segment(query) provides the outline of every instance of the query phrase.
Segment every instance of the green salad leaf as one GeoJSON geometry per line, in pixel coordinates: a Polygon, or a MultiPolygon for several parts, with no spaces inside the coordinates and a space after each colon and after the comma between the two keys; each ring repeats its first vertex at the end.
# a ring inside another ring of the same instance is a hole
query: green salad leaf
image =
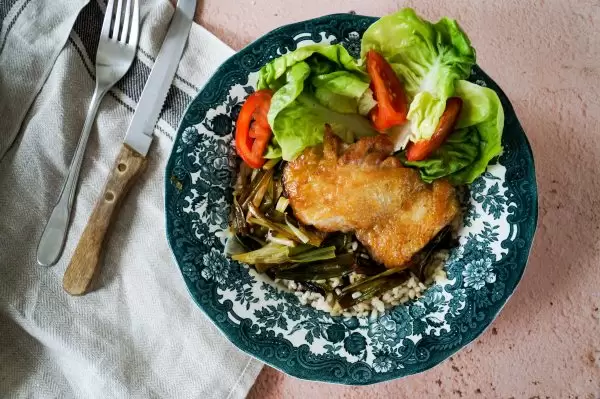
{"type": "Polygon", "coordinates": [[[319,74],[331,72],[336,69],[342,69],[355,72],[360,74],[364,74],[364,72],[357,62],[347,51],[342,45],[327,45],[315,44],[302,47],[281,56],[271,61],[259,70],[258,90],[268,88],[276,90],[282,86],[281,79],[287,72],[289,68],[298,63],[307,60],[310,67],[315,69],[319,74]]]}
{"type": "Polygon", "coordinates": [[[279,153],[283,160],[289,161],[295,159],[304,149],[322,143],[325,129],[325,122],[314,112],[297,101],[295,101],[280,111],[277,117],[271,124],[275,140],[277,147],[273,147],[273,152],[277,154],[277,148],[279,149],[279,153]]]}
{"type": "Polygon", "coordinates": [[[272,138],[264,155],[263,154],[264,158],[269,159],[281,159],[282,157],[282,152],[281,148],[277,142],[275,137],[272,137],[272,138]]]}
{"type": "Polygon", "coordinates": [[[308,94],[304,94],[298,97],[298,102],[310,112],[320,118],[320,123],[329,125],[332,129],[334,133],[347,143],[352,143],[361,137],[374,136],[378,134],[367,119],[360,115],[356,114],[343,114],[332,110],[322,105],[308,94]]]}
{"type": "MultiPolygon", "coordinates": [[[[354,142],[357,137],[376,135],[377,134],[367,119],[357,114],[345,114],[334,111],[322,105],[310,94],[303,93],[292,103],[281,110],[271,126],[282,158],[287,161],[292,160],[306,148],[322,143],[325,131],[325,125],[328,124],[336,134],[348,143],[354,142]]],[[[277,146],[268,151],[277,156],[277,146]]]]}
{"type": "Polygon", "coordinates": [[[360,100],[369,88],[369,83],[367,79],[354,73],[347,71],[341,70],[326,74],[316,75],[311,81],[314,88],[314,95],[321,104],[332,110],[343,113],[359,113],[358,105],[360,100]]]}
{"type": "Polygon", "coordinates": [[[480,137],[476,129],[471,127],[459,129],[453,132],[447,139],[442,146],[435,151],[428,159],[420,161],[409,161],[403,160],[405,165],[418,167],[420,171],[421,177],[424,181],[430,183],[437,179],[444,177],[448,177],[453,183],[457,183],[453,178],[453,174],[461,170],[474,163],[479,154],[480,137]]]}
{"type": "Polygon", "coordinates": [[[267,117],[270,125],[274,132],[274,136],[264,156],[265,158],[270,159],[281,158],[283,154],[282,148],[286,148],[286,156],[292,153],[296,153],[298,148],[303,148],[304,145],[312,145],[319,142],[313,135],[302,137],[288,134],[290,132],[282,132],[275,129],[275,120],[281,111],[294,102],[304,89],[304,82],[310,74],[311,70],[308,63],[301,61],[288,68],[285,75],[285,83],[279,82],[280,86],[275,92],[272,98],[271,103],[267,117]],[[281,139],[283,147],[279,144],[281,139]]]}
{"type": "Polygon", "coordinates": [[[411,141],[430,139],[445,108],[446,100],[454,94],[456,80],[467,78],[475,61],[475,51],[471,46],[469,39],[454,20],[445,18],[434,24],[420,18],[412,9],[406,8],[394,14],[383,17],[371,25],[363,35],[361,51],[363,58],[370,49],[376,50],[386,58],[402,81],[408,94],[412,100],[409,107],[408,118],[411,124],[411,141]]]}
{"type": "Polygon", "coordinates": [[[474,127],[480,135],[479,154],[474,163],[454,174],[452,180],[465,184],[473,182],[478,176],[484,173],[490,161],[502,153],[502,146],[501,142],[504,125],[504,111],[497,93],[493,90],[464,80],[457,82],[455,94],[463,99],[463,108],[457,124],[457,128],[474,127]]]}
{"type": "MultiPolygon", "coordinates": [[[[502,152],[501,139],[504,120],[502,107],[496,92],[465,81],[475,63],[475,52],[468,38],[454,20],[444,17],[436,23],[425,21],[409,8],[382,18],[371,25],[363,35],[361,50],[363,61],[368,50],[375,50],[385,57],[401,80],[410,101],[408,114],[409,124],[388,133],[400,135],[403,143],[429,139],[434,132],[444,111],[448,97],[459,96],[463,101],[463,107],[455,130],[441,147],[426,160],[415,162],[403,161],[406,165],[419,168],[423,180],[429,182],[446,176],[455,185],[470,183],[485,170],[488,163],[502,152]]],[[[315,44],[299,48],[272,60],[259,71],[258,89],[268,88],[274,91],[267,119],[274,134],[265,157],[292,160],[306,148],[322,143],[327,124],[348,144],[359,138],[378,134],[365,116],[376,104],[362,60],[356,60],[340,45],[315,44]]]]}
{"type": "Polygon", "coordinates": [[[368,77],[343,47],[339,45],[310,45],[298,49],[271,61],[259,71],[259,89],[268,88],[275,90],[267,117],[274,136],[264,157],[271,159],[280,157],[286,160],[292,160],[306,148],[323,142],[326,123],[346,142],[351,142],[358,136],[377,134],[367,120],[358,114],[359,109],[366,113],[374,105],[369,88],[368,77]]]}
{"type": "Polygon", "coordinates": [[[455,95],[461,97],[463,105],[455,131],[448,138],[428,159],[421,161],[403,162],[407,165],[419,168],[421,176],[424,181],[429,182],[445,176],[453,185],[467,184],[471,183],[486,170],[488,163],[502,152],[501,139],[504,123],[504,112],[499,98],[495,91],[460,79],[456,84],[455,95]]]}
{"type": "MultiPolygon", "coordinates": [[[[275,120],[282,110],[289,106],[301,94],[304,89],[304,82],[311,72],[309,65],[305,62],[299,62],[289,68],[286,74],[286,83],[278,89],[273,95],[267,117],[269,123],[272,128],[275,126],[275,120]]],[[[277,131],[273,129],[278,140],[277,131]]]]}

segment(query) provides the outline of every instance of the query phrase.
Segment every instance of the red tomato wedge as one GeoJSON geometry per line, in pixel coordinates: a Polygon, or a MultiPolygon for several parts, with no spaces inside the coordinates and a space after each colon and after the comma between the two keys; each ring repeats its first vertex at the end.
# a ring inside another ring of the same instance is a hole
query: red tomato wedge
{"type": "Polygon", "coordinates": [[[383,132],[387,129],[393,126],[405,123],[408,110],[408,106],[406,96],[402,84],[390,65],[381,54],[371,49],[366,55],[367,67],[367,71],[371,79],[371,85],[377,105],[371,110],[370,115],[373,125],[378,131],[383,132]]]}
{"type": "Polygon", "coordinates": [[[247,98],[240,111],[236,125],[236,132],[235,136],[236,150],[238,154],[249,167],[256,169],[262,167],[266,160],[263,155],[272,136],[272,132],[267,119],[267,115],[272,97],[273,93],[269,90],[260,90],[253,93],[247,98]]]}
{"type": "Polygon", "coordinates": [[[406,150],[406,159],[409,161],[420,161],[426,159],[434,151],[441,146],[452,131],[460,113],[462,106],[462,100],[458,97],[452,97],[447,100],[446,107],[442,115],[434,133],[430,139],[419,141],[415,143],[409,143],[406,150]]]}

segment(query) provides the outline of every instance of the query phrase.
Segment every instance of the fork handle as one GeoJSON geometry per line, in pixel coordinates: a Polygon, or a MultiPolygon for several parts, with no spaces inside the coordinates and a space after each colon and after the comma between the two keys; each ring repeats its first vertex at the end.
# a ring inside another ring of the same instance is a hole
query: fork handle
{"type": "Polygon", "coordinates": [[[63,287],[66,292],[72,295],[83,295],[91,289],[95,279],[99,273],[101,263],[100,259],[104,240],[111,223],[128,191],[146,167],[146,158],[142,156],[124,144],[111,170],[101,195],[96,204],[78,244],[63,279],[63,287]]]}
{"type": "Polygon", "coordinates": [[[84,125],[73,157],[70,164],[68,174],[63,184],[60,195],[47,223],[38,244],[37,253],[37,260],[40,265],[45,266],[51,266],[55,264],[61,256],[69,224],[72,207],[82,162],[88,140],[98,108],[106,91],[100,90],[96,85],[88,111],[84,125]]]}

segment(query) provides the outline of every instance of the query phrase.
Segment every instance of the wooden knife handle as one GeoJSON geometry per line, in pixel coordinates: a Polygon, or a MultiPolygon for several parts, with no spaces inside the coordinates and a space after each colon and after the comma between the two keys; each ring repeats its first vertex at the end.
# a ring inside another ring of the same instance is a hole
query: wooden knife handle
{"type": "Polygon", "coordinates": [[[126,145],[123,145],[110,173],[101,195],[96,204],[78,244],[70,263],[64,274],[63,283],[64,290],[71,295],[83,295],[91,289],[100,269],[100,259],[105,236],[114,217],[117,213],[120,205],[132,185],[145,168],[146,164],[146,159],[126,145]]]}

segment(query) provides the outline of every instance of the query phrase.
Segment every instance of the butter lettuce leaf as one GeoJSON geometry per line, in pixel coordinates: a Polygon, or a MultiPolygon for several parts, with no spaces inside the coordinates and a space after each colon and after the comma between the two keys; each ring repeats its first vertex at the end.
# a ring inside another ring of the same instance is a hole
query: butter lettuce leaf
{"type": "Polygon", "coordinates": [[[286,81],[273,95],[267,117],[269,124],[275,132],[275,136],[277,139],[277,133],[274,128],[275,119],[283,109],[290,105],[303,91],[306,78],[309,76],[311,71],[309,65],[305,62],[299,62],[290,67],[286,73],[286,81]]]}
{"type": "Polygon", "coordinates": [[[430,139],[445,108],[446,100],[454,94],[456,81],[467,78],[475,61],[475,51],[466,35],[461,29],[456,21],[445,17],[434,24],[422,19],[409,7],[396,13],[383,17],[371,25],[363,35],[361,51],[363,59],[369,50],[376,50],[385,57],[401,80],[411,100],[408,115],[408,119],[411,125],[411,141],[430,139]]]}
{"type": "Polygon", "coordinates": [[[426,182],[430,183],[437,179],[447,177],[454,184],[462,184],[463,182],[456,178],[454,174],[464,169],[473,164],[479,155],[480,137],[477,129],[471,127],[459,129],[453,132],[444,143],[441,147],[436,150],[428,159],[420,161],[407,161],[403,159],[405,165],[410,166],[418,167],[422,178],[426,182]]]}
{"type": "Polygon", "coordinates": [[[499,98],[495,91],[460,79],[456,84],[455,95],[463,99],[463,105],[455,131],[448,138],[428,159],[422,161],[410,162],[404,160],[405,165],[419,168],[422,179],[427,182],[431,182],[436,179],[446,177],[454,185],[468,184],[473,182],[477,177],[484,173],[491,160],[501,154],[502,150],[501,140],[504,124],[504,112],[499,98]]]}
{"type": "Polygon", "coordinates": [[[281,56],[271,61],[261,68],[259,72],[258,89],[263,89],[268,88],[276,90],[281,86],[281,79],[287,72],[289,68],[300,62],[306,61],[309,65],[316,73],[320,74],[332,72],[336,69],[341,69],[365,75],[362,67],[360,67],[356,59],[351,56],[344,47],[338,44],[332,45],[315,44],[302,47],[281,56]]]}
{"type": "Polygon", "coordinates": [[[471,183],[479,176],[484,173],[490,161],[502,154],[502,135],[504,127],[504,110],[497,94],[494,90],[466,81],[462,80],[457,82],[455,94],[463,99],[463,107],[457,124],[458,128],[470,127],[476,129],[480,137],[479,150],[479,155],[473,163],[452,175],[452,180],[459,184],[471,183]]]}
{"type": "Polygon", "coordinates": [[[272,124],[276,144],[266,152],[269,158],[280,156],[287,161],[293,160],[306,148],[322,143],[326,124],[330,125],[334,133],[348,143],[354,142],[357,137],[362,136],[376,135],[377,133],[372,127],[367,119],[357,114],[345,114],[334,111],[322,105],[310,94],[303,93],[299,96],[291,104],[280,111],[272,124]]]}
{"type": "Polygon", "coordinates": [[[341,45],[324,45],[320,44],[302,47],[271,61],[259,71],[258,89],[268,88],[274,91],[267,118],[273,132],[273,138],[265,154],[265,158],[277,158],[281,157],[285,160],[292,160],[306,148],[322,142],[326,123],[346,142],[352,142],[356,136],[377,134],[366,119],[358,114],[359,110],[366,112],[374,105],[370,92],[368,77],[355,59],[341,45]]]}
{"type": "Polygon", "coordinates": [[[369,88],[369,82],[361,76],[348,71],[341,70],[326,74],[317,75],[312,78],[311,82],[314,88],[314,94],[318,101],[323,105],[332,110],[343,113],[359,113],[359,102],[365,93],[369,88]]]}

